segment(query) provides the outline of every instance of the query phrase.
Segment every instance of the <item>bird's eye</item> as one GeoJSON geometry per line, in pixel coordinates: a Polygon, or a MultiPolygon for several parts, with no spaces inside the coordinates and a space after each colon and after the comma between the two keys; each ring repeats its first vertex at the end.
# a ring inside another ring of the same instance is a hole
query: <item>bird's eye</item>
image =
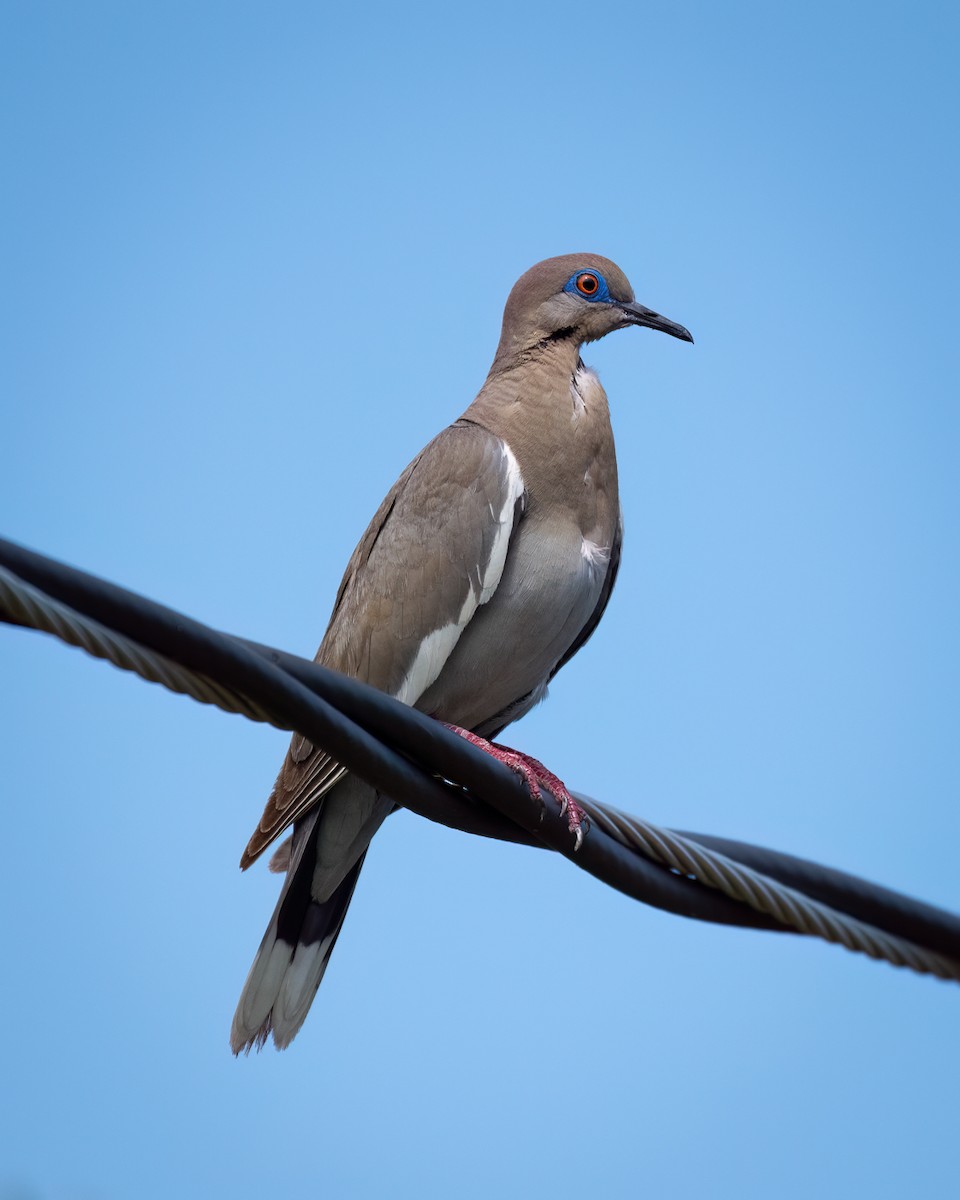
{"type": "Polygon", "coordinates": [[[565,285],[563,290],[567,293],[578,296],[592,302],[603,303],[611,300],[607,284],[603,276],[594,270],[581,270],[571,276],[565,285]]]}

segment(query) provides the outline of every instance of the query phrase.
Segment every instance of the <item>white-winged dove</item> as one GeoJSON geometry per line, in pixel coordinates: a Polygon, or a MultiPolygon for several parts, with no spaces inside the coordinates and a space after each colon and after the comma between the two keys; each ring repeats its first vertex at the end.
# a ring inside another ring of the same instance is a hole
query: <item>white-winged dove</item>
{"type": "MultiPolygon", "coordinates": [[[[541,700],[551,679],[590,637],[604,611],[617,574],[622,531],[615,450],[605,391],[579,355],[582,344],[631,325],[642,325],[691,341],[689,331],[636,303],[629,281],[613,262],[591,253],[545,259],[523,275],[509,294],[495,359],[483,387],[466,412],[432,441],[405,470],[376,513],[347,566],[316,661],[364,681],[462,730],[490,739],[541,700]]],[[[231,1043],[235,1053],[263,1044],[271,1033],[278,1049],[288,1045],[304,1021],[339,933],[370,840],[394,804],[337,765],[323,750],[295,734],[263,816],[241,859],[244,869],[292,822],[295,832],[270,865],[287,873],[277,905],[249,974],[233,1020],[231,1043]]],[[[535,783],[522,755],[501,754],[535,783]]]]}

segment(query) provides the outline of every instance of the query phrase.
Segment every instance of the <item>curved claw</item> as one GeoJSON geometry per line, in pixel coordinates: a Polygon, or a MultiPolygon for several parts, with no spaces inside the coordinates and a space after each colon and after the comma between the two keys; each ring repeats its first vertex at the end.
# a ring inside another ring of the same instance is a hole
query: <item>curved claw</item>
{"type": "Polygon", "coordinates": [[[533,799],[543,802],[541,785],[547,788],[560,805],[560,816],[567,815],[568,830],[575,835],[574,853],[580,849],[589,826],[589,819],[573,798],[563,782],[536,758],[501,744],[492,742],[460,727],[443,722],[448,728],[510,768],[522,777],[533,799]]]}

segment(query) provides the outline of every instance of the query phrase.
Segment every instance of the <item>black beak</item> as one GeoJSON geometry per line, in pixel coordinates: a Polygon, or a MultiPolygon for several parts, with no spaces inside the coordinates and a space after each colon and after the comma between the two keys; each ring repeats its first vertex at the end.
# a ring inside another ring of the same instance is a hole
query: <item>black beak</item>
{"type": "Polygon", "coordinates": [[[629,323],[648,327],[668,334],[679,339],[692,343],[694,339],[686,328],[635,302],[618,302],[618,306],[625,316],[629,323]]]}

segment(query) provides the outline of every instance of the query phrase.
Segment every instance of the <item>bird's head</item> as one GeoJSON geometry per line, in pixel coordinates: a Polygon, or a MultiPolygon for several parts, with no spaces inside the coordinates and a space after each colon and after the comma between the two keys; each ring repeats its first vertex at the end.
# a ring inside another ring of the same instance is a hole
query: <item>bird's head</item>
{"type": "Polygon", "coordinates": [[[537,264],[520,277],[510,293],[505,309],[498,359],[522,357],[540,346],[559,341],[569,341],[577,345],[598,339],[613,331],[632,325],[646,326],[686,341],[694,341],[688,330],[636,302],[632,287],[623,272],[610,260],[595,254],[583,253],[550,258],[537,264]]]}

